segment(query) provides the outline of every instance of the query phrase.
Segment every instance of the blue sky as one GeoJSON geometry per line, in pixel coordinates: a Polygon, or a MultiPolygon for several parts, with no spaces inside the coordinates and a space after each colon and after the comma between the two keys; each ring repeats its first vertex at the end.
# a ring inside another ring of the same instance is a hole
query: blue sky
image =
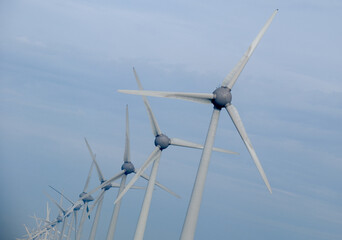
{"type": "MultiPolygon", "coordinates": [[[[1,199],[0,222],[2,239],[14,239],[25,233],[23,224],[34,226],[33,214],[45,216],[45,191],[58,198],[48,187],[48,183],[62,190],[75,201],[83,188],[91,160],[82,137],[87,138],[107,179],[120,170],[124,147],[125,105],[129,104],[132,151],[132,160],[136,167],[140,167],[154,147],[148,118],[141,97],[117,93],[117,89],[137,89],[132,68],[136,68],[145,89],[170,91],[211,92],[219,85],[242,55],[275,8],[281,9],[234,87],[233,102],[239,112],[273,189],[273,195],[269,194],[231,121],[225,112],[221,113],[215,145],[240,152],[238,157],[213,152],[196,233],[196,239],[342,239],[342,157],[341,153],[342,91],[341,75],[342,5],[340,1],[199,1],[173,1],[168,3],[155,1],[56,1],[30,0],[0,2],[0,154],[2,166],[0,172],[1,199]]],[[[200,157],[200,151],[171,147],[163,152],[157,179],[183,197],[179,200],[159,190],[154,192],[145,239],[177,239],[180,234],[200,157]]],[[[162,131],[170,137],[176,137],[200,143],[204,141],[210,119],[211,106],[167,99],[148,98],[162,131]]],[[[144,193],[135,189],[125,196],[120,214],[117,233],[119,240],[133,237],[144,193]]],[[[117,191],[111,190],[106,196],[98,234],[98,239],[104,239],[117,191]]],[[[91,188],[98,185],[95,171],[91,180],[91,188]]],[[[56,217],[59,211],[52,206],[52,217],[56,217]]]]}

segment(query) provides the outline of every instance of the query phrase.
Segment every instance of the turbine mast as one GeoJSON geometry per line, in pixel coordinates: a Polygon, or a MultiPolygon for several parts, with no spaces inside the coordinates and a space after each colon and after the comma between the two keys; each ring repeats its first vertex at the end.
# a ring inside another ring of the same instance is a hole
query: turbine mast
{"type": "Polygon", "coordinates": [[[180,239],[183,240],[187,240],[194,239],[195,232],[203,193],[204,188],[212,151],[213,146],[220,113],[220,110],[214,108],[205,143],[200,162],[196,178],[191,197],[188,207],[187,213],[183,227],[180,239]]]}

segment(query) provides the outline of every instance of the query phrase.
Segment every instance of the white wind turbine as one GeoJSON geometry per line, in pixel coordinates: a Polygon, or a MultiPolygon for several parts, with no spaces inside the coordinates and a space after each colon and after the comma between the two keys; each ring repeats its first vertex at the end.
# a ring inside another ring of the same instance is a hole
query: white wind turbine
{"type": "MultiPolygon", "coordinates": [[[[99,195],[95,201],[91,209],[88,214],[89,215],[92,211],[95,206],[97,206],[97,208],[92,226],[89,238],[89,240],[94,240],[96,235],[96,232],[100,216],[100,214],[104,197],[105,192],[111,188],[114,187],[119,187],[120,185],[114,183],[108,182],[107,183],[107,184],[101,188],[101,191],[99,195]]],[[[106,181],[97,163],[96,159],[96,155],[93,153],[91,148],[88,142],[85,137],[85,141],[90,154],[94,163],[96,167],[99,179],[101,185],[106,182],[106,181]]]]}
{"type": "MultiPolygon", "coordinates": [[[[172,145],[190,148],[202,149],[204,147],[202,145],[179,139],[175,138],[170,138],[161,132],[161,131],[154,115],[147,99],[144,95],[143,100],[148,113],[152,129],[152,132],[155,138],[154,142],[155,148],[143,165],[127,186],[125,188],[119,195],[115,202],[116,204],[128,190],[143,173],[153,161],[153,166],[151,171],[150,180],[147,187],[144,200],[138,222],[136,230],[134,239],[137,240],[143,239],[144,234],[150,206],[152,197],[153,187],[155,182],[160,159],[162,150],[166,149],[168,146],[172,145]]],[[[136,72],[134,68],[133,69],[134,75],[140,90],[143,89],[140,81],[136,72]]],[[[215,151],[224,152],[224,153],[237,154],[234,152],[218,148],[210,147],[215,151]]]]}
{"type": "Polygon", "coordinates": [[[65,211],[64,216],[69,216],[72,212],[74,213],[75,227],[75,239],[78,240],[80,239],[84,222],[87,216],[86,212],[88,212],[88,203],[94,200],[94,198],[90,195],[92,194],[86,192],[88,187],[91,176],[91,174],[93,167],[94,163],[92,162],[86,181],[84,188],[82,193],[79,194],[79,199],[75,202],[74,202],[67,197],[62,193],[53,187],[49,186],[51,188],[62,196],[73,205],[65,211]],[[77,228],[77,214],[78,210],[80,210],[82,206],[84,206],[82,215],[78,229],[77,228]]]}
{"type": "MultiPolygon", "coordinates": [[[[64,211],[60,206],[62,203],[63,197],[61,197],[60,204],[57,203],[57,202],[48,195],[47,195],[57,206],[60,209],[59,214],[55,220],[51,221],[49,220],[50,214],[50,210],[47,203],[47,215],[46,219],[43,219],[47,224],[32,234],[31,232],[31,237],[28,239],[36,239],[45,233],[45,239],[47,234],[48,233],[51,235],[49,232],[52,229],[56,230],[55,231],[55,238],[57,238],[58,230],[58,224],[63,221],[64,211]]],[[[36,217],[36,221],[37,223],[37,219],[36,217]]]]}
{"type": "MultiPolygon", "coordinates": [[[[61,211],[63,214],[63,216],[61,216],[61,221],[65,221],[67,217],[69,217],[71,213],[73,213],[73,217],[72,222],[74,219],[75,223],[75,240],[77,236],[77,227],[76,229],[77,223],[77,214],[78,212],[84,204],[83,205],[82,197],[75,202],[74,202],[71,200],[58,190],[53,187],[49,185],[50,189],[51,188],[63,197],[72,204],[69,208],[65,210],[51,197],[47,194],[46,194],[57,206],[61,211]]],[[[86,193],[83,197],[85,196],[87,197],[89,196],[88,200],[89,199],[93,198],[92,197],[91,195],[86,193]]],[[[92,170],[92,167],[91,168],[92,170]]],[[[70,228],[69,229],[70,231],[70,228]]]]}
{"type": "Polygon", "coordinates": [[[270,185],[254,149],[248,137],[238,112],[234,106],[231,103],[232,98],[231,91],[235,83],[250,57],[278,11],[278,9],[276,9],[259,33],[235,67],[226,77],[223,81],[221,87],[217,88],[213,93],[188,93],[170,92],[126,90],[118,90],[120,92],[145,96],[149,96],[173,98],[208,104],[213,104],[214,108],[205,143],[192,193],[181,235],[181,240],[190,240],[194,238],[199,211],[211,154],[217,127],[217,125],[221,109],[225,108],[234,124],[253,160],[258,170],[270,193],[272,193],[270,185]]]}
{"type": "Polygon", "coordinates": [[[63,222],[59,237],[59,240],[62,240],[64,236],[65,226],[66,228],[67,217],[70,215],[66,215],[67,210],[65,210],[62,206],[62,201],[61,204],[58,204],[51,196],[46,193],[46,196],[59,208],[60,212],[59,217],[62,222],[63,222]]]}
{"type": "MultiPolygon", "coordinates": [[[[125,148],[123,160],[124,162],[121,168],[123,170],[110,179],[106,181],[105,180],[96,160],[96,157],[86,139],[85,140],[90,154],[96,167],[99,177],[99,179],[102,184],[98,187],[87,194],[91,194],[101,188],[102,189],[97,199],[94,203],[93,208],[94,208],[96,204],[98,205],[93,224],[93,228],[89,240],[93,240],[95,237],[96,229],[97,225],[104,194],[107,190],[113,187],[114,183],[111,182],[120,178],[121,176],[121,181],[118,194],[119,195],[123,189],[126,181],[127,175],[133,173],[138,173],[131,161],[130,156],[130,146],[129,131],[129,127],[128,106],[126,106],[126,125],[125,148]]],[[[120,210],[121,200],[116,203],[113,212],[107,235],[107,240],[111,240],[115,238],[114,237],[118,216],[120,210]]],[[[175,196],[179,198],[179,196],[155,180],[155,185],[175,196]]],[[[150,180],[149,176],[145,174],[142,174],[139,176],[148,181],[150,180]]],[[[132,186],[132,188],[140,188],[138,187],[132,186]]],[[[117,185],[114,186],[117,187],[117,185]]]]}
{"type": "MultiPolygon", "coordinates": [[[[46,193],[47,197],[58,207],[63,214],[63,224],[60,236],[60,239],[63,239],[64,235],[64,231],[67,223],[67,217],[69,217],[71,213],[71,211],[64,209],[63,208],[63,207],[54,200],[51,196],[46,193]],[[67,214],[68,212],[68,216],[67,214]]],[[[77,215],[77,210],[74,210],[73,213],[71,220],[69,222],[69,227],[67,237],[67,238],[65,239],[70,240],[71,232],[73,228],[72,227],[73,221],[74,223],[75,215],[77,215]]],[[[48,240],[46,238],[46,236],[44,240],[48,240]]],[[[57,190],[53,188],[56,192],[57,190]]],[[[65,197],[63,194],[62,197],[65,197]]]]}

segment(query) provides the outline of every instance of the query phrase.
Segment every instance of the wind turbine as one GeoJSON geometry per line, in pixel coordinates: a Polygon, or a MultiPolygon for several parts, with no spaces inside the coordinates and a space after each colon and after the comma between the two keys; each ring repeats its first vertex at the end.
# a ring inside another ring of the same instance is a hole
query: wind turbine
{"type": "Polygon", "coordinates": [[[276,9],[266,23],[240,60],[231,72],[226,77],[219,88],[215,89],[214,93],[190,93],[168,92],[151,91],[119,90],[120,92],[145,96],[149,96],[173,98],[208,104],[213,104],[214,108],[206,139],[205,145],[202,154],[196,178],[183,227],[180,240],[189,240],[194,238],[199,211],[203,193],[209,163],[217,127],[217,125],[221,109],[225,108],[234,124],[252,158],[258,170],[270,193],[272,193],[271,188],[260,162],[246,132],[238,112],[236,108],[231,104],[232,98],[231,90],[250,57],[278,11],[278,9],[276,9]]]}
{"type": "Polygon", "coordinates": [[[92,162],[87,178],[83,191],[83,192],[79,194],[79,199],[75,202],[72,201],[68,198],[62,193],[53,187],[51,185],[50,187],[57,192],[71,203],[73,205],[67,210],[66,211],[65,216],[69,216],[71,214],[70,213],[74,212],[75,227],[75,231],[76,237],[75,235],[76,240],[80,239],[83,226],[86,216],[87,216],[86,211],[89,211],[88,207],[88,203],[94,200],[94,199],[91,195],[91,194],[86,192],[88,187],[94,163],[92,162]],[[81,220],[80,219],[79,229],[77,229],[77,212],[83,205],[84,207],[81,220]]]}
{"type": "MultiPolygon", "coordinates": [[[[53,187],[49,185],[50,189],[51,188],[58,193],[73,205],[66,210],[63,209],[64,218],[68,217],[72,212],[73,214],[73,219],[75,222],[75,240],[77,236],[77,227],[76,229],[77,223],[77,213],[81,208],[83,205],[83,199],[86,195],[86,197],[90,196],[89,199],[91,199],[92,198],[90,194],[86,194],[79,199],[75,202],[74,202],[71,200],[58,190],[53,187]]],[[[49,198],[56,204],[56,203],[50,196],[49,198]]],[[[49,196],[48,194],[47,196],[49,196]]],[[[92,170],[92,167],[91,168],[92,170]]],[[[58,207],[58,204],[57,205],[58,207]]]]}
{"type": "MultiPolygon", "coordinates": [[[[89,238],[89,240],[94,240],[96,235],[96,232],[100,215],[101,210],[105,192],[111,188],[113,187],[117,187],[119,186],[114,183],[108,183],[106,186],[102,187],[101,191],[99,195],[95,201],[91,209],[88,214],[88,216],[95,206],[97,206],[97,208],[94,219],[92,227],[89,238]]],[[[94,164],[95,164],[99,179],[101,185],[102,184],[106,182],[106,181],[97,163],[96,159],[96,155],[93,153],[91,148],[86,138],[85,137],[85,142],[92,158],[94,164]]]]}
{"type": "MultiPolygon", "coordinates": [[[[33,233],[31,233],[31,237],[28,239],[36,239],[45,233],[45,238],[47,237],[46,234],[47,234],[49,230],[54,229],[55,231],[55,238],[57,238],[58,230],[57,228],[58,224],[64,220],[63,217],[65,212],[63,208],[59,205],[62,204],[63,199],[61,196],[60,204],[59,204],[47,194],[46,194],[57,206],[60,209],[59,214],[55,220],[51,221],[49,219],[50,213],[51,212],[47,204],[47,215],[46,219],[43,219],[47,224],[35,232],[33,233]]],[[[37,223],[37,219],[36,217],[36,221],[37,223]]]]}
{"type": "Polygon", "coordinates": [[[65,226],[66,228],[67,217],[70,215],[66,215],[67,211],[68,210],[66,210],[62,207],[62,203],[60,204],[57,203],[51,196],[46,193],[47,197],[51,199],[50,200],[59,208],[60,215],[59,213],[59,218],[62,222],[63,220],[62,228],[59,236],[59,240],[62,240],[64,236],[65,226]]]}
{"type": "MultiPolygon", "coordinates": [[[[154,183],[156,181],[156,177],[160,159],[161,155],[161,152],[169,146],[172,145],[190,148],[202,149],[204,147],[202,145],[179,139],[175,138],[170,138],[161,132],[161,131],[147,99],[144,95],[143,100],[148,113],[152,129],[152,132],[155,138],[154,143],[155,147],[153,151],[140,169],[130,182],[125,188],[119,195],[115,202],[115,203],[119,201],[128,190],[143,173],[149,165],[153,162],[153,166],[151,171],[150,180],[147,187],[144,200],[138,222],[136,230],[134,239],[136,240],[143,239],[144,234],[150,206],[151,202],[154,183]]],[[[133,69],[134,75],[140,90],[143,90],[141,83],[137,74],[134,68],[133,69]]],[[[236,154],[235,152],[217,148],[213,148],[211,145],[211,149],[225,153],[236,154]]]]}
{"type": "MultiPolygon", "coordinates": [[[[88,203],[94,200],[94,198],[90,195],[84,198],[83,197],[87,195],[86,191],[88,187],[91,174],[94,163],[92,162],[91,166],[87,179],[85,186],[82,193],[80,194],[79,195],[80,199],[82,199],[84,206],[82,215],[78,229],[76,237],[76,240],[80,240],[83,228],[83,225],[87,215],[88,210],[89,212],[88,203]]],[[[75,226],[76,228],[76,225],[75,226]]]]}
{"type": "MultiPolygon", "coordinates": [[[[111,182],[118,179],[122,171],[126,171],[121,177],[121,181],[118,194],[119,195],[123,189],[125,185],[126,179],[128,174],[135,173],[137,172],[134,166],[131,161],[130,156],[130,148],[129,131],[129,127],[128,106],[126,106],[126,125],[125,148],[123,160],[124,162],[121,168],[123,170],[112,178],[106,181],[105,180],[96,160],[96,157],[86,139],[85,140],[90,154],[96,167],[99,176],[99,180],[103,184],[88,193],[91,193],[101,188],[102,190],[97,199],[94,203],[93,208],[97,203],[98,205],[93,224],[93,228],[95,225],[95,230],[98,223],[98,217],[105,191],[111,188],[113,185],[111,182]]],[[[107,235],[107,240],[113,240],[118,216],[120,210],[121,200],[116,203],[113,212],[107,235]]],[[[179,198],[179,196],[155,180],[155,185],[175,196],[179,198]]],[[[141,177],[149,182],[150,177],[145,174],[141,174],[140,178],[141,177]]],[[[95,232],[92,231],[89,240],[93,240],[95,237],[95,232]]],[[[134,188],[134,186],[131,187],[134,188]]]]}

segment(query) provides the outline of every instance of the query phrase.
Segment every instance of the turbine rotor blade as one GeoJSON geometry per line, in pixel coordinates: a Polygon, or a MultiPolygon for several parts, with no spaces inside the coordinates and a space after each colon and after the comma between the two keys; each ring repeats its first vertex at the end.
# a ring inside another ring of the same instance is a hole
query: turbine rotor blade
{"type": "Polygon", "coordinates": [[[24,223],[24,226],[26,230],[27,234],[29,237],[30,238],[32,238],[32,236],[28,229],[26,225],[24,223]]]}
{"type": "Polygon", "coordinates": [[[86,181],[83,191],[83,192],[87,192],[86,191],[88,187],[91,176],[91,173],[93,168],[94,162],[92,162],[88,175],[86,181]]]}
{"type": "Polygon", "coordinates": [[[131,162],[130,157],[130,147],[129,130],[129,120],[128,109],[128,105],[126,105],[126,131],[125,142],[125,146],[124,159],[123,157],[124,162],[131,162]]]}
{"type": "Polygon", "coordinates": [[[254,149],[249,139],[244,127],[241,119],[237,110],[233,105],[230,105],[226,107],[226,109],[234,124],[250,154],[260,174],[268,189],[271,194],[272,190],[265,173],[258,158],[254,149]]]}
{"type": "MultiPolygon", "coordinates": [[[[159,181],[155,181],[155,185],[156,185],[167,192],[174,196],[178,198],[182,198],[177,194],[175,193],[174,192],[158,182],[159,181]]],[[[139,176],[148,181],[149,181],[149,176],[143,173],[139,176]]]]}
{"type": "Polygon", "coordinates": [[[96,156],[93,152],[86,138],[84,138],[88,149],[94,164],[95,164],[97,171],[100,183],[101,182],[105,181],[104,180],[104,178],[102,173],[98,165],[96,160],[96,156]]]}
{"type": "Polygon", "coordinates": [[[63,214],[65,214],[66,211],[64,210],[60,204],[51,197],[48,193],[44,192],[47,197],[58,207],[63,214]]]}
{"type": "MultiPolygon", "coordinates": [[[[176,146],[186,147],[188,148],[203,149],[203,145],[195,143],[194,143],[184,140],[176,138],[172,138],[170,144],[176,146]]],[[[232,151],[219,148],[213,147],[213,151],[221,152],[231,154],[237,154],[239,153],[235,152],[232,151]]]]}
{"type": "Polygon", "coordinates": [[[263,27],[257,36],[247,50],[243,56],[234,68],[226,77],[222,83],[222,86],[227,87],[230,89],[232,89],[234,85],[240,74],[244,68],[255,49],[258,44],[266,31],[270,25],[273,19],[278,11],[278,9],[276,9],[263,27]]]}
{"type": "Polygon", "coordinates": [[[114,203],[115,204],[122,199],[122,198],[126,193],[133,185],[138,179],[140,176],[154,160],[160,156],[161,152],[160,148],[159,147],[155,147],[154,151],[153,151],[140,169],[139,169],[131,180],[125,187],[122,191],[118,196],[114,203]]]}
{"type": "Polygon", "coordinates": [[[168,92],[157,91],[137,90],[118,90],[118,92],[129,94],[146,96],[161,97],[179,99],[195,102],[205,104],[211,104],[212,99],[214,99],[214,95],[211,93],[198,93],[168,92]]]}
{"type": "Polygon", "coordinates": [[[72,201],[68,198],[62,193],[50,185],[48,186],[51,188],[62,196],[73,205],[74,205],[74,202],[72,201]]]}
{"type": "MultiPolygon", "coordinates": [[[[156,136],[161,134],[161,132],[155,117],[153,113],[149,103],[146,97],[144,96],[142,96],[145,106],[147,110],[151,125],[153,134],[156,136]]],[[[140,90],[143,90],[143,88],[138,76],[135,70],[135,68],[133,68],[134,75],[137,83],[140,90]]]]}

